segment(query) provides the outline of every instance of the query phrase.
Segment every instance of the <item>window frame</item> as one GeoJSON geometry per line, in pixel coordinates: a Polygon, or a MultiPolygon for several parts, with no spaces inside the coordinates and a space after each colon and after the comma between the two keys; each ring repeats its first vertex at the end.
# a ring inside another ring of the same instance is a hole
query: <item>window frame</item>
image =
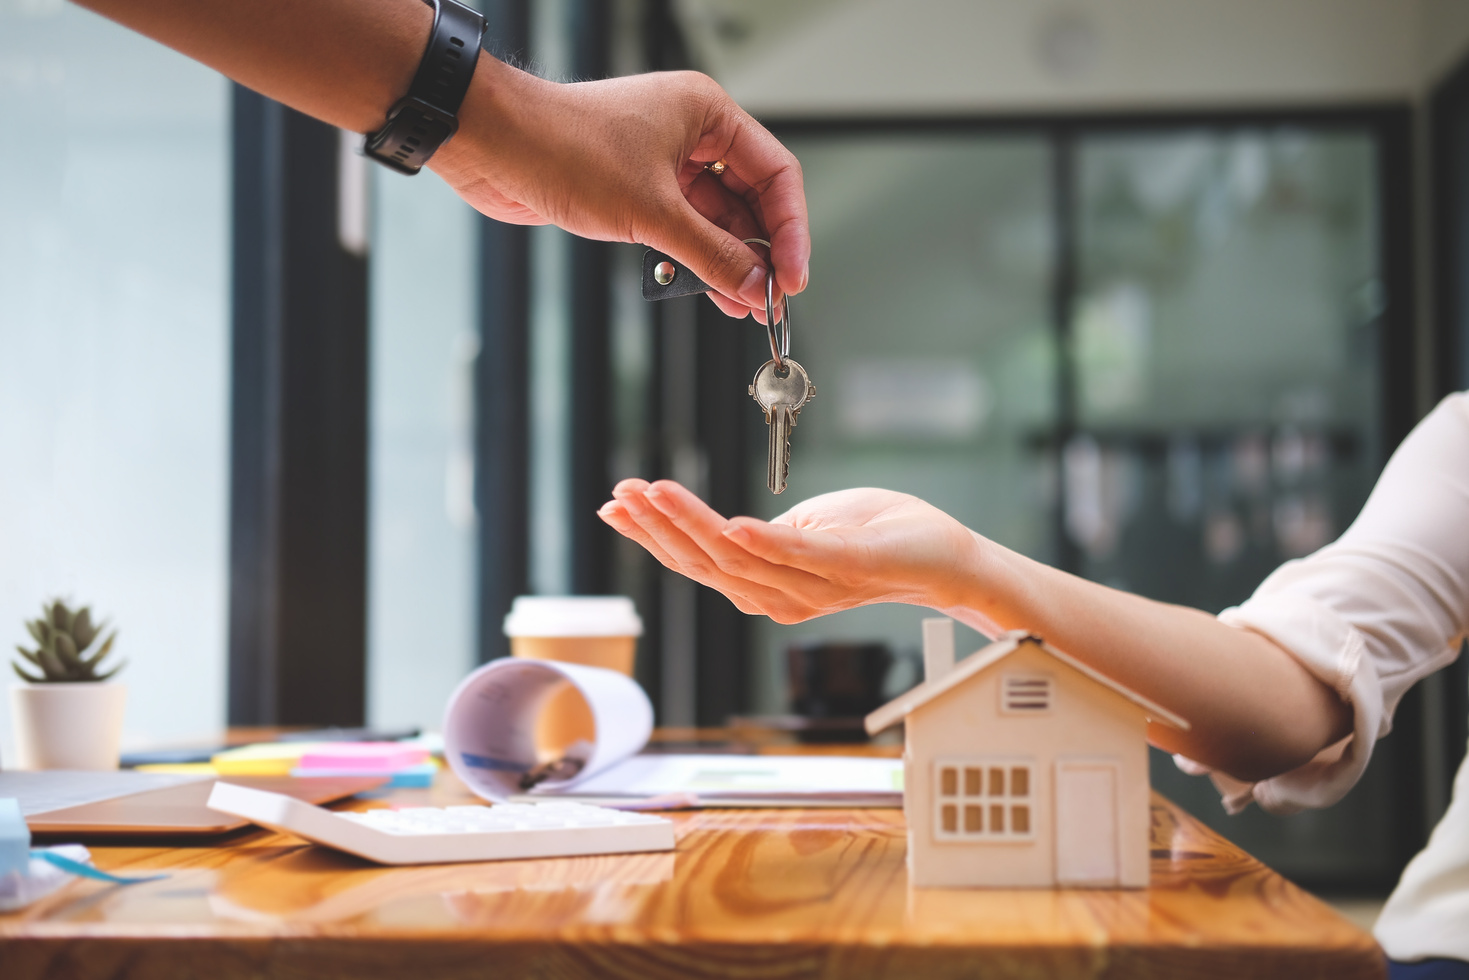
{"type": "Polygon", "coordinates": [[[939,844],[987,844],[1032,843],[1037,840],[1037,762],[1033,757],[1011,756],[942,756],[934,759],[931,766],[932,791],[931,799],[933,839],[939,844]],[[996,807],[1003,813],[1004,829],[997,832],[991,829],[996,807]],[[1017,773],[1024,772],[1026,785],[1024,794],[1013,793],[1017,773]],[[1016,813],[1024,811],[1028,829],[1018,832],[1014,830],[1016,813]],[[954,807],[954,829],[945,828],[945,809],[954,807]],[[953,793],[946,792],[945,771],[953,772],[953,793]],[[970,829],[970,812],[978,810],[979,828],[970,829]],[[996,773],[1000,775],[999,788],[996,792],[996,773]]]}

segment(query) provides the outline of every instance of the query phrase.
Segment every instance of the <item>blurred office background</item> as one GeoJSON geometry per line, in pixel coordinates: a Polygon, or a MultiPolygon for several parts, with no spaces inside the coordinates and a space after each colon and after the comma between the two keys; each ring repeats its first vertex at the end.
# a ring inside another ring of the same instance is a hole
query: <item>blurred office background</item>
{"type": "MultiPolygon", "coordinates": [[[[821,389],[795,433],[790,489],[778,499],[764,491],[764,426],[744,387],[763,358],[761,328],[727,321],[703,298],[644,304],[637,289],[641,249],[496,224],[471,211],[429,172],[411,180],[363,164],[349,138],[231,85],[209,71],[60,0],[0,0],[0,119],[30,147],[0,162],[0,532],[0,629],[18,643],[24,618],[53,593],[91,602],[121,625],[133,744],[185,740],[229,723],[436,725],[449,690],[474,664],[506,653],[498,624],[516,593],[633,594],[647,625],[637,667],[665,725],[709,724],[790,710],[787,650],[819,642],[883,643],[898,657],[887,690],[912,683],[921,609],[880,605],[792,627],[751,619],[612,536],[593,513],[618,477],[676,477],[723,511],[771,516],[813,494],[864,484],[917,493],[1008,547],[1107,583],[1215,611],[1242,600],[1275,565],[1327,543],[1351,521],[1392,447],[1442,394],[1464,386],[1469,314],[1469,6],[1450,0],[751,1],[747,0],[485,0],[494,51],[558,79],[691,67],[709,72],[795,151],[804,164],[814,240],[811,287],[795,301],[794,349],[821,389]]],[[[1390,883],[1440,813],[1465,742],[1466,674],[1462,665],[1412,694],[1367,778],[1339,808],[1290,818],[1224,817],[1211,788],[1155,758],[1156,785],[1286,874],[1322,887],[1377,889],[1390,883]]],[[[0,756],[9,751],[8,703],[0,706],[0,756]]]]}

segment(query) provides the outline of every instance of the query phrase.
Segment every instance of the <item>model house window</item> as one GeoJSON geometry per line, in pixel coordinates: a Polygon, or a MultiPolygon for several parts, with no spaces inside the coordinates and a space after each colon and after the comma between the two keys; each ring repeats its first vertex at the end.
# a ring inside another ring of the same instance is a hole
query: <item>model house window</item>
{"type": "Polygon", "coordinates": [[[1031,674],[1011,674],[1002,675],[1002,707],[1004,712],[1016,714],[1036,714],[1050,711],[1052,696],[1052,684],[1050,676],[1031,674]]]}
{"type": "Polygon", "coordinates": [[[1030,839],[1033,835],[1032,805],[1033,767],[1030,763],[1011,760],[941,759],[935,762],[935,793],[934,797],[935,837],[940,840],[969,841],[1030,839]]]}

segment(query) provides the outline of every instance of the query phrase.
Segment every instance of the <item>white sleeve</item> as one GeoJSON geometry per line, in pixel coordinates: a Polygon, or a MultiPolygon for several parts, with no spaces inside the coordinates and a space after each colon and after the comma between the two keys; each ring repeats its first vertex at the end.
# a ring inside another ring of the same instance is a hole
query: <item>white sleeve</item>
{"type": "MultiPolygon", "coordinates": [[[[1353,733],[1297,769],[1257,783],[1244,783],[1218,773],[1211,774],[1232,813],[1254,801],[1275,813],[1337,802],[1356,782],[1369,761],[1374,742],[1390,730],[1393,712],[1405,691],[1419,679],[1452,661],[1457,655],[1469,612],[1469,393],[1449,396],[1415,428],[1392,456],[1358,518],[1338,540],[1306,558],[1288,562],[1267,578],[1249,600],[1220,614],[1221,622],[1263,634],[1290,653],[1353,707],[1353,733]]],[[[1204,768],[1180,758],[1184,770],[1204,773],[1204,768]]]]}

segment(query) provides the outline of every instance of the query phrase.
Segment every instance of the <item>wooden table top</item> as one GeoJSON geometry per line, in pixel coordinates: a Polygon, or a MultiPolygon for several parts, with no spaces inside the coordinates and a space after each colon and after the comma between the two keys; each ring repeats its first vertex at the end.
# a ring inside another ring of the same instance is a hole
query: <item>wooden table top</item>
{"type": "MultiPolygon", "coordinates": [[[[219,846],[93,848],[97,866],[118,873],[169,872],[167,880],[122,887],[79,881],[25,911],[0,915],[0,976],[7,980],[30,978],[359,978],[578,977],[686,980],[705,977],[779,978],[1132,977],[1368,978],[1386,975],[1381,952],[1369,935],[1155,794],[1151,888],[1137,891],[912,890],[907,886],[905,826],[901,810],[709,810],[676,814],[678,849],[670,853],[397,868],[385,868],[272,832],[245,831],[219,846]]],[[[447,772],[432,790],[396,791],[348,806],[460,805],[474,798],[447,772]]]]}

